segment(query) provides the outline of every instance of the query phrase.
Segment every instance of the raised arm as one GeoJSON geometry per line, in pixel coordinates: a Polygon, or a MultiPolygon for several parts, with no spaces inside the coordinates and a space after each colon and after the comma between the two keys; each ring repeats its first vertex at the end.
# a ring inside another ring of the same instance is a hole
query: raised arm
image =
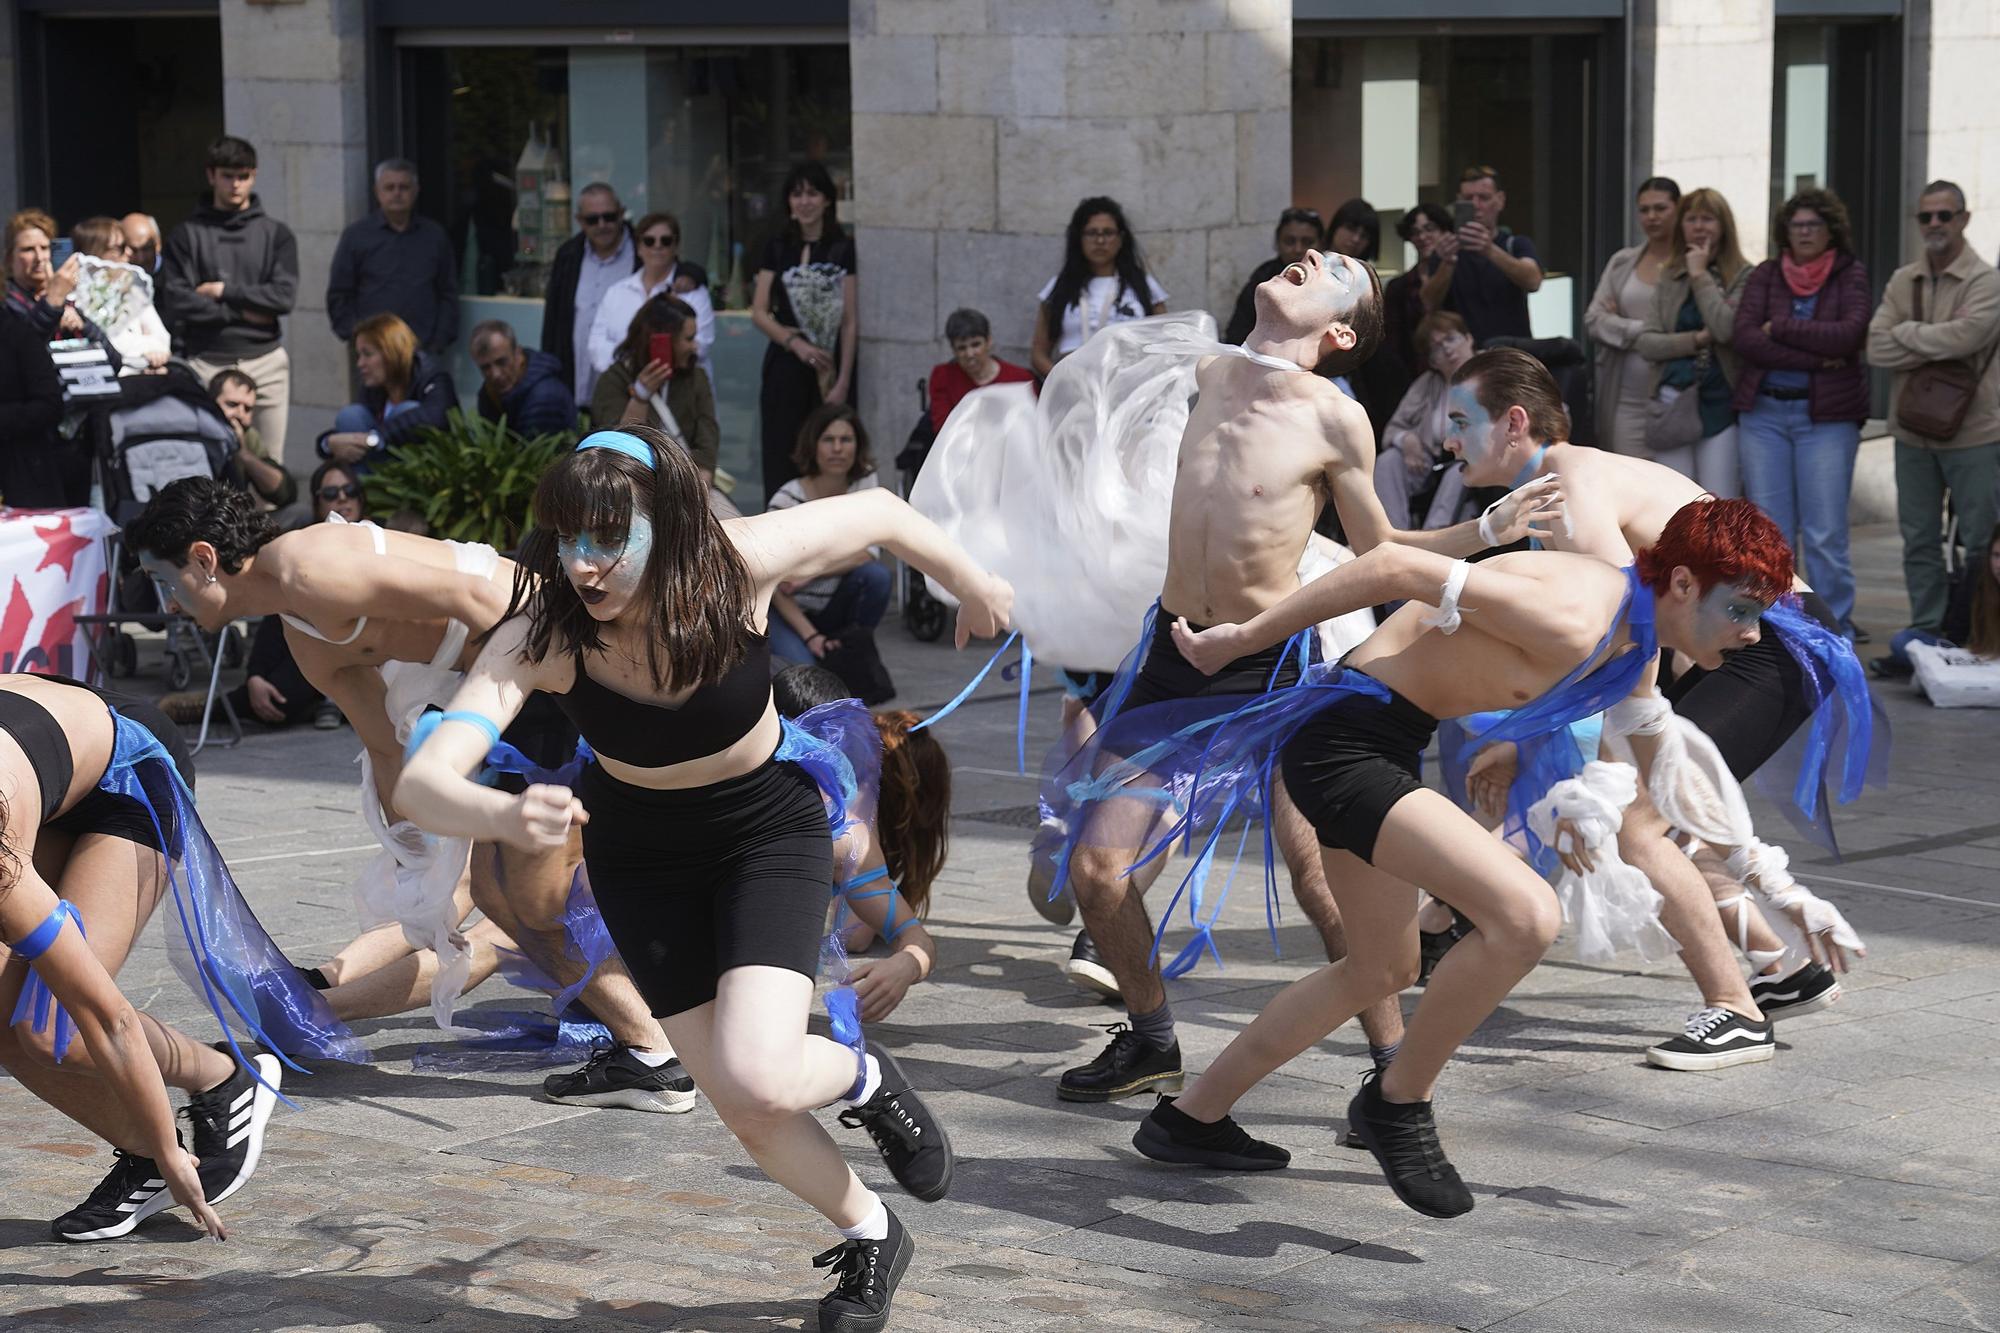
{"type": "Polygon", "coordinates": [[[1508,494],[1480,518],[1437,530],[1410,530],[1393,527],[1374,487],[1372,473],[1350,467],[1328,474],[1331,495],[1344,531],[1357,554],[1364,554],[1383,544],[1393,544],[1452,557],[1467,557],[1496,546],[1507,546],[1528,536],[1548,540],[1563,511],[1564,491],[1560,478],[1550,475],[1535,479],[1508,494]],[[1486,524],[1493,540],[1481,533],[1482,521],[1486,524]]]}

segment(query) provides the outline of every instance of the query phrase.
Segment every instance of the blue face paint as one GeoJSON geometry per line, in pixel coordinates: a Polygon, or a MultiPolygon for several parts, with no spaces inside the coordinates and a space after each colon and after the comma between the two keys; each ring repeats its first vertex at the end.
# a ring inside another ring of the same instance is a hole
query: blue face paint
{"type": "Polygon", "coordinates": [[[610,606],[615,613],[638,589],[649,561],[653,545],[653,531],[649,521],[643,514],[633,513],[627,533],[615,540],[603,534],[588,532],[558,536],[558,555],[571,580],[579,589],[593,588],[606,594],[600,605],[610,606]],[[588,566],[588,570],[580,573],[578,565],[588,566]]]}
{"type": "Polygon", "coordinates": [[[1473,480],[1504,444],[1504,440],[1495,442],[1494,421],[1479,402],[1471,384],[1453,385],[1448,392],[1446,445],[1462,459],[1466,468],[1468,484],[1478,484],[1473,480]]]}

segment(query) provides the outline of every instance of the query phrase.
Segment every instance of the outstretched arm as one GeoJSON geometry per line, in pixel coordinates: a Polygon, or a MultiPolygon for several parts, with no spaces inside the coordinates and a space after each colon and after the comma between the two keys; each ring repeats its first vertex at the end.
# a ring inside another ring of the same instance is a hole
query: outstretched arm
{"type": "Polygon", "coordinates": [[[1331,494],[1344,531],[1357,554],[1364,554],[1386,542],[1451,557],[1467,557],[1496,546],[1509,545],[1525,537],[1550,540],[1564,511],[1565,497],[1560,478],[1552,474],[1537,478],[1509,493],[1480,518],[1438,530],[1411,530],[1394,528],[1374,488],[1372,473],[1350,467],[1330,476],[1331,494]],[[1482,520],[1488,531],[1482,534],[1482,520]]]}

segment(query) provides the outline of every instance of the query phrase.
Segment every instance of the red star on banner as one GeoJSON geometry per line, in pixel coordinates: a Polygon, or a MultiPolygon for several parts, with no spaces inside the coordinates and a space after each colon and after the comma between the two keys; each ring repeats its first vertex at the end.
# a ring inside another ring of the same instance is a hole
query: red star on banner
{"type": "Polygon", "coordinates": [[[72,517],[64,513],[53,527],[35,526],[34,531],[47,548],[41,561],[36,567],[36,572],[60,564],[66,576],[73,576],[73,564],[78,554],[90,548],[96,539],[76,534],[72,528],[72,517]]]}

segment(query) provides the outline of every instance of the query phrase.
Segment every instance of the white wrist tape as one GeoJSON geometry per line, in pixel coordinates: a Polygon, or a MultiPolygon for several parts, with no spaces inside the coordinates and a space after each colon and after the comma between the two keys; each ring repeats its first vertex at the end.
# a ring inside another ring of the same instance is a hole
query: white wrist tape
{"type": "Polygon", "coordinates": [[[1502,544],[1492,525],[1492,518],[1495,510],[1505,502],[1504,496],[1502,500],[1496,500],[1483,511],[1478,521],[1477,532],[1485,547],[1491,548],[1502,544]]]}
{"type": "Polygon", "coordinates": [[[1436,610],[1421,617],[1420,623],[1448,635],[1456,631],[1462,620],[1458,602],[1470,569],[1469,561],[1461,559],[1454,562],[1443,586],[1436,610]]]}

